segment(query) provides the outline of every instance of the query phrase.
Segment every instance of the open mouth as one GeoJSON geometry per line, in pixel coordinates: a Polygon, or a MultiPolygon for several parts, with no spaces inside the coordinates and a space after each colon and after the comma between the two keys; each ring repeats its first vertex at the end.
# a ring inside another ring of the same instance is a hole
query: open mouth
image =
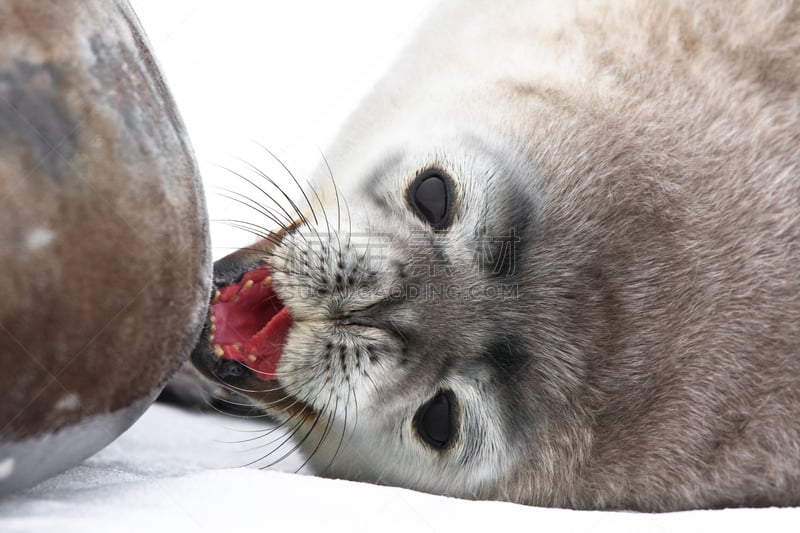
{"type": "Polygon", "coordinates": [[[244,274],[238,281],[222,287],[216,292],[210,307],[209,316],[209,340],[217,357],[238,362],[250,369],[254,375],[262,380],[269,381],[276,378],[276,370],[292,324],[292,316],[274,290],[270,273],[266,265],[260,265],[244,274]]]}

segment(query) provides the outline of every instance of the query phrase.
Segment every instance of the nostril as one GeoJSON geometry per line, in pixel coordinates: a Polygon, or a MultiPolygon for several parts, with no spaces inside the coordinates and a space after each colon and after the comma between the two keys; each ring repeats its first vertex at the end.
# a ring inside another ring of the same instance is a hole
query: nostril
{"type": "Polygon", "coordinates": [[[251,371],[243,365],[238,362],[231,360],[222,360],[220,363],[216,372],[216,377],[223,382],[239,379],[251,373],[251,371]]]}

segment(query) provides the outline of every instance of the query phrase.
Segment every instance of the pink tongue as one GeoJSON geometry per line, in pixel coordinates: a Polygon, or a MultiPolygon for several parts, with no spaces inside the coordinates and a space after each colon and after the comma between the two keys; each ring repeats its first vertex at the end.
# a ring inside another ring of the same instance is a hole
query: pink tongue
{"type": "Polygon", "coordinates": [[[259,378],[267,380],[274,378],[276,369],[292,323],[292,317],[285,306],[259,331],[247,342],[247,353],[258,355],[256,361],[245,361],[246,365],[255,371],[259,378]]]}
{"type": "Polygon", "coordinates": [[[267,267],[263,265],[244,274],[240,280],[221,289],[213,299],[210,310],[210,325],[209,339],[217,356],[226,359],[237,361],[250,368],[258,378],[269,381],[276,378],[276,372],[292,323],[292,317],[288,310],[279,299],[272,286],[267,267]]]}

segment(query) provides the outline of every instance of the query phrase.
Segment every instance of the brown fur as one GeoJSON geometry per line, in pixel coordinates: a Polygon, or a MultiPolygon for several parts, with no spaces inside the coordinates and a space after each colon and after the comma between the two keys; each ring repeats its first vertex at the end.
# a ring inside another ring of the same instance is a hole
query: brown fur
{"type": "Polygon", "coordinates": [[[186,357],[201,328],[210,282],[210,259],[206,212],[198,172],[186,133],[133,12],[125,2],[43,1],[8,1],[0,4],[0,261],[2,265],[0,319],[0,458],[8,471],[0,483],[0,493],[24,487],[75,464],[114,439],[139,416],[186,357]]]}
{"type": "Polygon", "coordinates": [[[505,498],[539,504],[660,510],[733,505],[797,505],[800,492],[800,111],[800,6],[795,2],[708,3],[695,9],[685,2],[640,3],[629,10],[596,8],[601,20],[579,17],[574,30],[585,37],[591,84],[542,87],[516,81],[507,85],[511,97],[546,107],[547,125],[533,119],[529,145],[549,182],[549,261],[573,267],[586,285],[580,295],[584,303],[574,341],[585,350],[585,383],[574,399],[575,408],[550,428],[547,450],[533,449],[528,468],[506,482],[505,498]]]}

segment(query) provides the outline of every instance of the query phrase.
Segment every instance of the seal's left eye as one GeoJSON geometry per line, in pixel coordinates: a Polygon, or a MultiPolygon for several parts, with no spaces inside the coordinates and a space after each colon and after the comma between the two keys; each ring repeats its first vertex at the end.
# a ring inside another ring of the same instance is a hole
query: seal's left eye
{"type": "Polygon", "coordinates": [[[438,450],[448,447],[454,439],[456,431],[455,426],[454,400],[450,391],[441,391],[417,410],[413,420],[413,425],[416,432],[421,439],[431,447],[438,450]]]}
{"type": "Polygon", "coordinates": [[[442,229],[450,223],[450,210],[452,202],[452,185],[449,177],[441,171],[432,169],[420,174],[409,188],[407,195],[409,204],[417,215],[428,223],[435,229],[442,229]]]}

